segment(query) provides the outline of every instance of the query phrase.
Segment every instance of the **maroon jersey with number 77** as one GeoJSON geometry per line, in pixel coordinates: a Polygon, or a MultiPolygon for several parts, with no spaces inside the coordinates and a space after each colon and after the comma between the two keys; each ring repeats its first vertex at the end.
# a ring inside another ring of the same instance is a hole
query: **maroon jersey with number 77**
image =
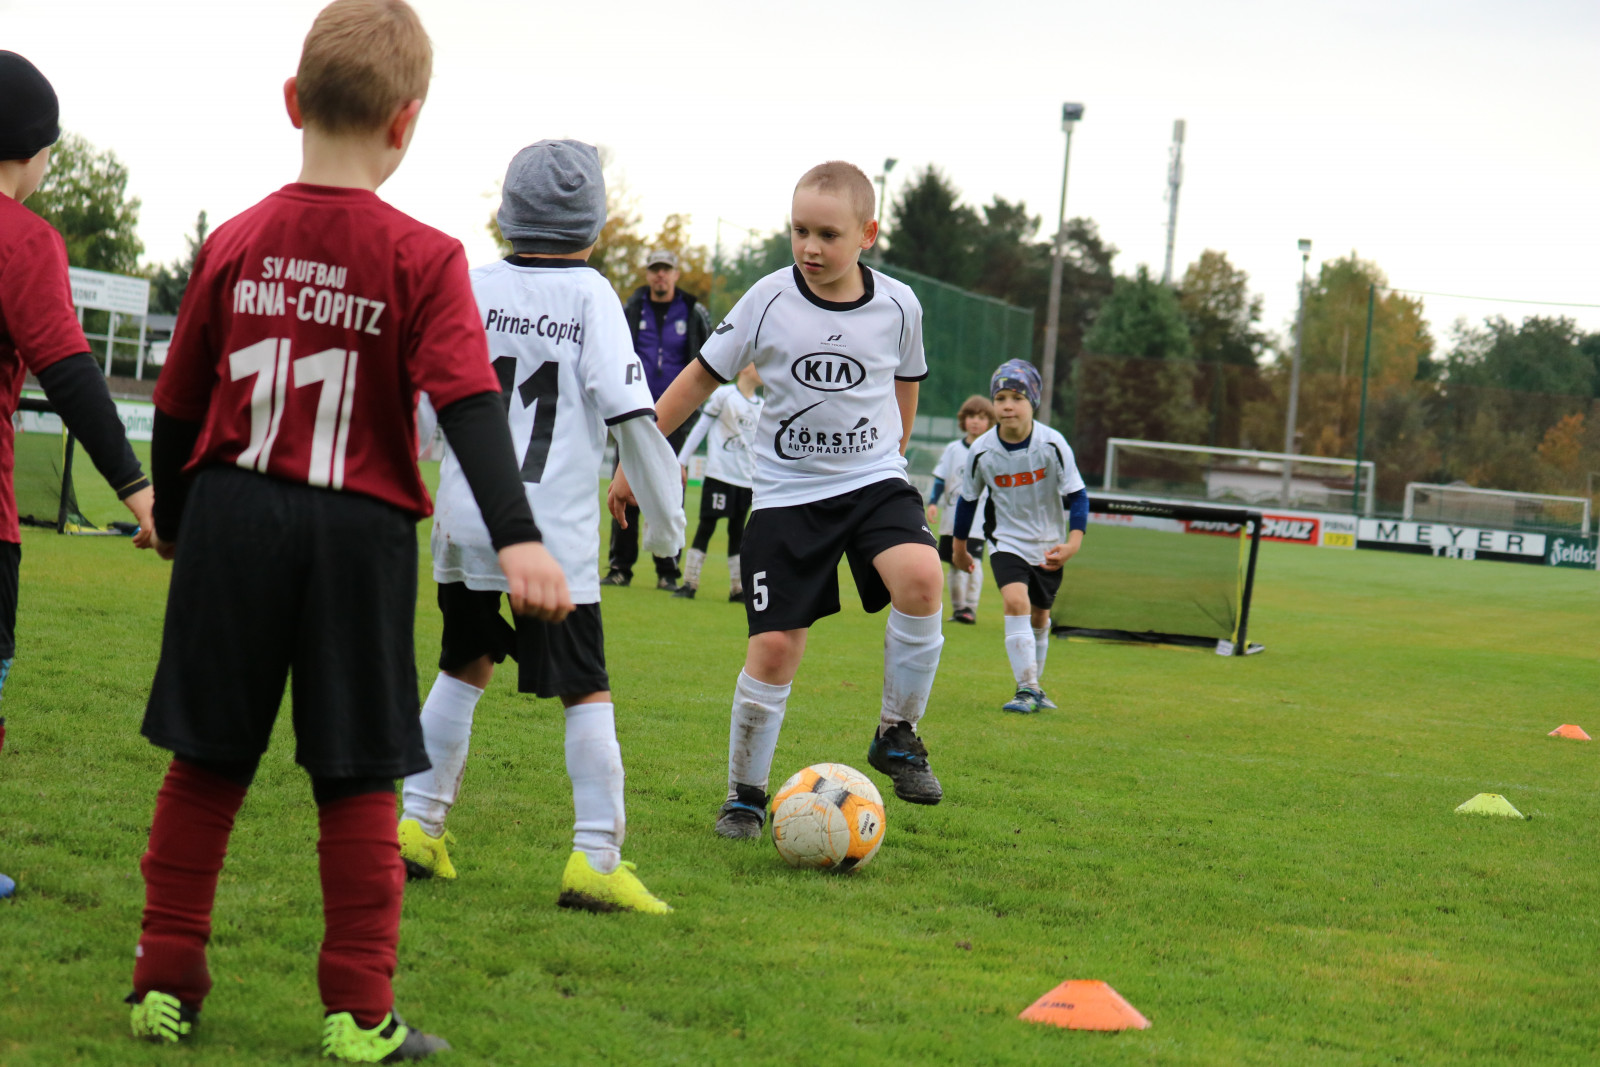
{"type": "Polygon", "coordinates": [[[418,390],[427,392],[437,409],[474,394],[498,391],[460,243],[384,203],[371,191],[297,184],[286,186],[215,230],[202,249],[186,291],[153,402],[167,415],[204,424],[186,471],[214,463],[231,464],[288,481],[366,494],[423,517],[433,509],[416,465],[415,409],[418,390]]]}

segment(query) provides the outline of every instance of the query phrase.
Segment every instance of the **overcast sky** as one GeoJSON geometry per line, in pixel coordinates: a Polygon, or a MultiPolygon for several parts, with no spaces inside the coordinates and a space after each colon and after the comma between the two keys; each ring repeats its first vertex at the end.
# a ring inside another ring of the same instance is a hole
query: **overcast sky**
{"type": "MultiPolygon", "coordinates": [[[[1438,292],[1600,305],[1600,90],[1600,4],[1593,0],[1483,0],[1048,2],[671,3],[414,0],[435,43],[435,79],[408,159],[381,194],[405,211],[462,239],[474,263],[494,255],[482,226],[496,202],[491,194],[514,152],[539,137],[575,137],[606,146],[650,227],[671,211],[691,214],[696,241],[731,240],[783,226],[794,179],[814,162],[843,157],[876,176],[885,157],[897,157],[889,191],[922,165],[938,164],[971,203],[1020,198],[1053,229],[1061,182],[1060,103],[1087,106],[1073,139],[1068,214],[1093,217],[1127,273],[1143,262],[1158,274],[1164,257],[1166,160],[1174,118],[1189,124],[1176,244],[1177,272],[1207,248],[1224,250],[1266,300],[1265,326],[1280,331],[1293,317],[1301,237],[1313,240],[1312,265],[1353,251],[1380,264],[1394,286],[1438,292]]],[[[0,0],[0,46],[28,55],[57,86],[64,126],[117,153],[130,170],[130,192],[143,200],[140,231],[150,260],[177,259],[199,209],[219,223],[297,175],[299,139],[282,112],[281,81],[292,73],[317,0],[0,0]]],[[[1441,341],[1456,316],[1567,314],[1600,331],[1600,308],[1550,308],[1426,297],[1426,313],[1441,341]]]]}

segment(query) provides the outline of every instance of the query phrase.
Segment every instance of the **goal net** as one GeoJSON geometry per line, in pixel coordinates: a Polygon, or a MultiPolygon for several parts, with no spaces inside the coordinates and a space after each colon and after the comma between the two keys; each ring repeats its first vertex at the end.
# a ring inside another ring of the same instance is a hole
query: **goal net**
{"type": "Polygon", "coordinates": [[[1552,531],[1587,535],[1591,529],[1591,501],[1584,497],[1571,497],[1474,488],[1462,483],[1446,485],[1413,482],[1406,485],[1403,516],[1406,520],[1425,521],[1513,530],[1552,531]]]}
{"type": "Polygon", "coordinates": [[[1197,501],[1249,507],[1278,507],[1372,515],[1375,497],[1375,463],[1342,459],[1110,437],[1107,441],[1104,480],[1104,491],[1138,497],[1197,501]],[[1355,507],[1358,491],[1362,507],[1355,507]]]}
{"type": "Polygon", "coordinates": [[[1248,620],[1261,527],[1260,512],[1190,505],[1097,498],[1091,500],[1091,523],[1080,552],[1070,563],[1051,617],[1055,634],[1213,648],[1221,655],[1242,655],[1260,651],[1262,646],[1248,644],[1248,620]]]}
{"type": "Polygon", "coordinates": [[[13,482],[19,522],[24,525],[50,528],[62,532],[85,532],[97,529],[80,513],[72,477],[75,442],[44,397],[22,397],[13,420],[14,438],[14,459],[13,482]]]}

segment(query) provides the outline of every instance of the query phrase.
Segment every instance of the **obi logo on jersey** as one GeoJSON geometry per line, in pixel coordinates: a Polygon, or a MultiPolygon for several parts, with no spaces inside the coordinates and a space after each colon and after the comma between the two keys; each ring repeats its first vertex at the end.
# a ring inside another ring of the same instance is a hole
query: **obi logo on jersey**
{"type": "Polygon", "coordinates": [[[813,390],[831,392],[843,391],[854,387],[865,379],[865,368],[858,360],[842,353],[814,352],[797,358],[791,365],[791,374],[797,382],[813,390]]]}
{"type": "Polygon", "coordinates": [[[996,486],[1004,488],[1026,486],[1045,480],[1046,469],[1042,468],[1034,471],[1025,471],[1014,474],[998,474],[993,477],[993,481],[996,486]]]}

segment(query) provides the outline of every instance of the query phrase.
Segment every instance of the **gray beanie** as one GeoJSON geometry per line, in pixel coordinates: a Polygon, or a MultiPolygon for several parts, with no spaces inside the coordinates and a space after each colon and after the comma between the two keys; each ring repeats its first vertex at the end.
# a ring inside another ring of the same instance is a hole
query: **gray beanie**
{"type": "Polygon", "coordinates": [[[516,252],[552,254],[574,253],[595,244],[606,220],[605,186],[598,152],[591,144],[569,140],[542,140],[519,151],[508,166],[497,220],[503,235],[516,252]]]}

